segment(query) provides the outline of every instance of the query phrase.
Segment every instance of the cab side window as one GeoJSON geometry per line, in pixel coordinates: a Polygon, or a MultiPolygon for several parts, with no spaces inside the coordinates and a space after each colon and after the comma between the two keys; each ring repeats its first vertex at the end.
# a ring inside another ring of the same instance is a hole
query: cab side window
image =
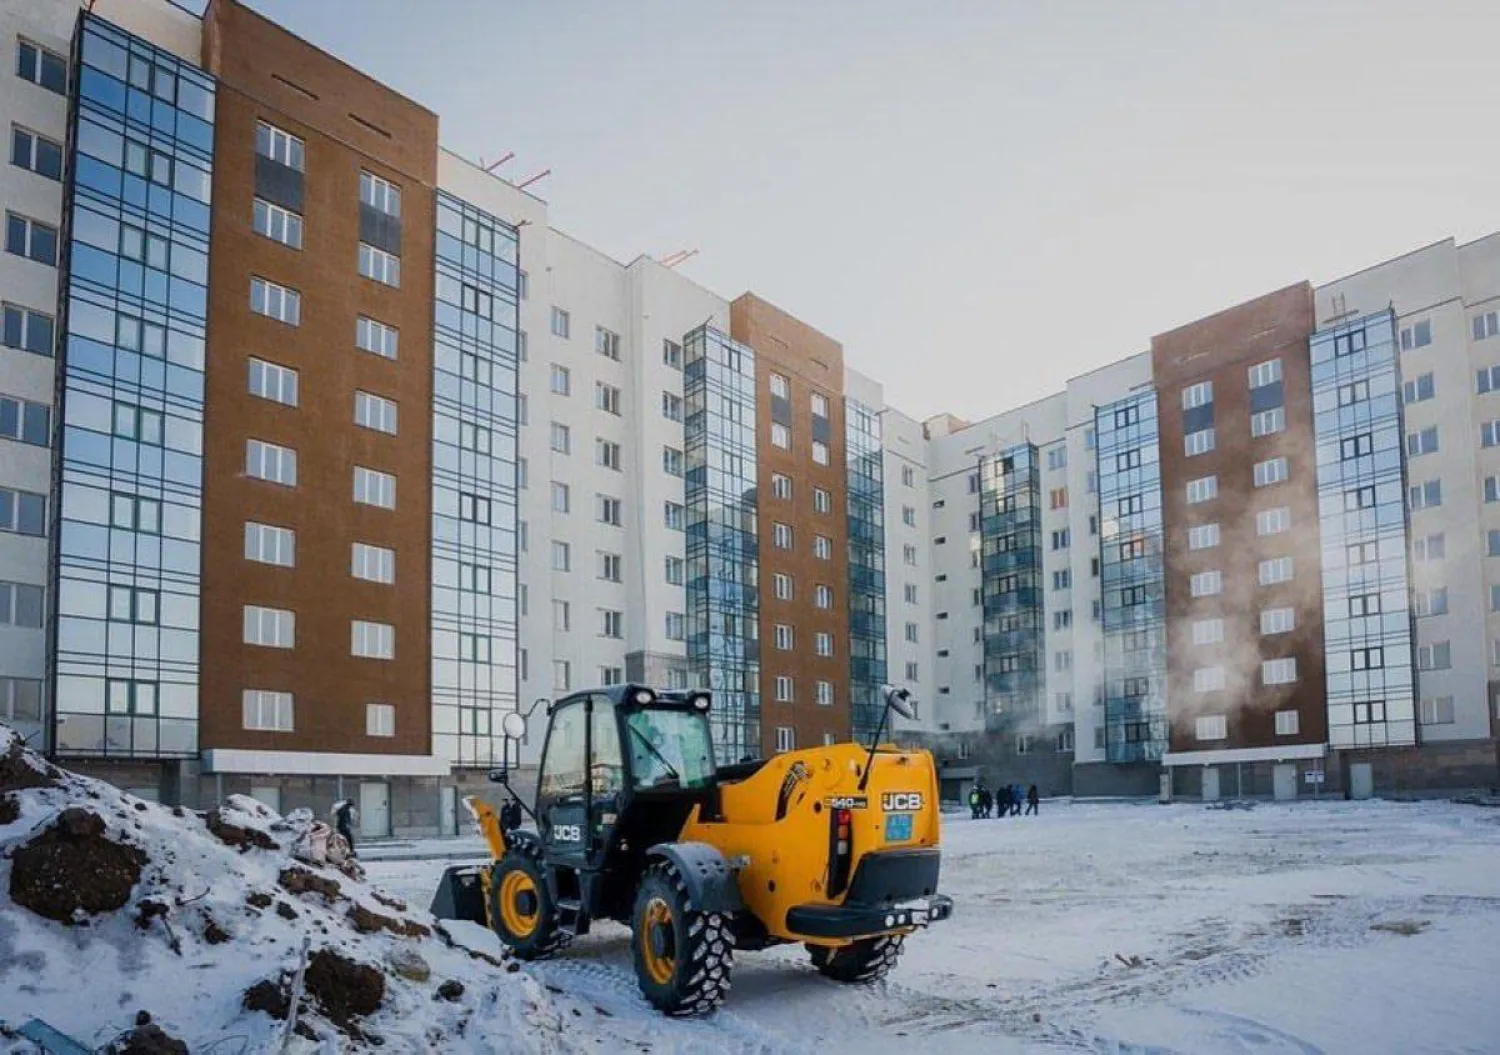
{"type": "Polygon", "coordinates": [[[596,696],[593,706],[592,744],[594,757],[593,774],[593,795],[598,796],[612,795],[622,791],[624,784],[624,775],[616,712],[607,698],[596,696]]]}
{"type": "Polygon", "coordinates": [[[539,806],[543,811],[567,798],[574,798],[581,801],[584,789],[585,749],[585,710],[582,702],[564,706],[554,714],[546,746],[546,753],[539,783],[539,806]]]}

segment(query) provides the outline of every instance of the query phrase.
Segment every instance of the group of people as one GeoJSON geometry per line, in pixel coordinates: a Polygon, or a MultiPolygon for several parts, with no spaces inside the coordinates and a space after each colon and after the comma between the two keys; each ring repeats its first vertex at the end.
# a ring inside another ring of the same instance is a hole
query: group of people
{"type": "Polygon", "coordinates": [[[1039,792],[1035,783],[1024,789],[1021,784],[1001,785],[997,792],[993,792],[979,780],[970,791],[968,801],[973,819],[989,818],[993,813],[1000,818],[1023,815],[1023,805],[1025,815],[1039,815],[1039,792]]]}

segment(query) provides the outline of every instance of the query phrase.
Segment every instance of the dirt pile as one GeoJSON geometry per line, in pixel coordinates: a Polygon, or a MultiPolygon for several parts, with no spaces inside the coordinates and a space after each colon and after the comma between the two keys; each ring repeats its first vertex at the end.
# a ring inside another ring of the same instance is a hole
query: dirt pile
{"type": "Polygon", "coordinates": [[[148,859],[140,849],[107,838],[105,821],[89,809],[75,807],[64,810],[49,828],[13,852],[9,891],[11,901],[46,918],[69,924],[83,922],[88,916],[118,910],[126,905],[148,859]]]}

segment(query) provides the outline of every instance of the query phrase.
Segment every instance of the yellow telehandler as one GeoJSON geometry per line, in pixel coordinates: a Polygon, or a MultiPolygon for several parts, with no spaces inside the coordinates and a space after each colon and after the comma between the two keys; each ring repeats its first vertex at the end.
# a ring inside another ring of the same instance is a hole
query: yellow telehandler
{"type": "MultiPolygon", "coordinates": [[[[641,991],[652,1006],[669,1015],[704,1015],[719,1006],[729,989],[734,952],[800,941],[822,974],[842,982],[873,982],[893,967],[906,935],[952,915],[952,899],[938,894],[940,822],[937,773],[930,754],[878,744],[891,710],[911,716],[907,690],[887,687],[880,725],[869,748],[846,743],[781,754],[772,758],[716,767],[710,732],[711,694],[628,685],[571,694],[551,705],[534,806],[528,808],[510,787],[505,766],[491,774],[531,817],[536,830],[521,829],[516,804],[501,812],[477,797],[464,800],[492,853],[491,864],[449,867],[432,904],[434,915],[487,924],[523,960],[548,957],[603,918],[631,928],[634,965],[641,991]]],[[[503,725],[508,741],[525,733],[525,719],[512,712],[503,725]]]]}

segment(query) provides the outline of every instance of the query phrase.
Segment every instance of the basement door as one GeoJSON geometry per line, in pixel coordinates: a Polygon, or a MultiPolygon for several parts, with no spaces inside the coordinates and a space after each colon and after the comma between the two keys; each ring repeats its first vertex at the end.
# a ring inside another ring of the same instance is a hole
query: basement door
{"type": "Polygon", "coordinates": [[[382,781],[364,781],[360,783],[359,802],[359,835],[364,838],[384,838],[390,836],[390,796],[389,783],[382,781]]]}

